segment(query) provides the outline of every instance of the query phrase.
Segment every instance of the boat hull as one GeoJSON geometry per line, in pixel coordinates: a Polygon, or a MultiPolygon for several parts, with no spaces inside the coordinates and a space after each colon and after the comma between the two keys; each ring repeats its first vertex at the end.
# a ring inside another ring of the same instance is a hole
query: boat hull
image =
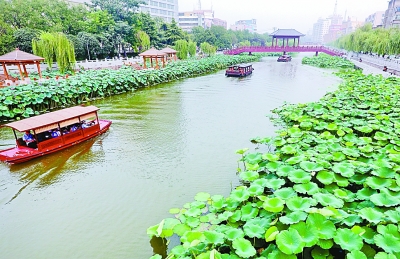
{"type": "Polygon", "coordinates": [[[96,127],[83,129],[76,132],[64,135],[44,142],[39,144],[39,150],[21,146],[0,151],[0,161],[2,161],[11,164],[15,164],[24,162],[49,154],[65,149],[95,137],[104,133],[108,130],[112,122],[108,120],[99,120],[99,125],[96,127]]]}
{"type": "Polygon", "coordinates": [[[252,71],[245,73],[240,74],[242,73],[237,73],[227,72],[224,74],[228,77],[244,77],[249,75],[252,74],[252,71]]]}

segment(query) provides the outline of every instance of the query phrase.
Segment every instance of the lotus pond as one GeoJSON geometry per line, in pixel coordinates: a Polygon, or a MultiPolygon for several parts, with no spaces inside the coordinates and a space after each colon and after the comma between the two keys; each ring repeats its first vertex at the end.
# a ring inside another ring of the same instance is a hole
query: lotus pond
{"type": "MultiPolygon", "coordinates": [[[[275,56],[253,64],[254,74],[243,79],[225,78],[223,69],[205,76],[180,80],[96,100],[89,103],[100,107],[100,118],[113,120],[112,128],[105,135],[69,149],[24,164],[12,166],[0,165],[0,238],[0,258],[27,258],[34,259],[55,258],[59,259],[84,258],[142,259],[151,257],[155,253],[166,253],[164,244],[155,238],[150,240],[146,234],[147,228],[170,216],[169,209],[180,207],[194,198],[198,192],[206,192],[215,195],[229,196],[232,189],[241,184],[236,173],[240,156],[234,151],[245,147],[254,148],[249,139],[259,136],[272,136],[276,129],[266,116],[275,108],[287,103],[302,103],[319,100],[326,92],[336,89],[341,79],[321,69],[302,65],[299,57],[288,63],[277,63],[275,56]]],[[[10,130],[0,130],[0,145],[4,147],[15,142],[10,130]]]]}
{"type": "MultiPolygon", "coordinates": [[[[354,70],[337,72],[344,81],[337,90],[327,94],[318,101],[301,104],[286,104],[273,110],[274,115],[270,118],[278,128],[276,136],[258,137],[252,140],[260,148],[250,153],[247,148],[236,151],[241,158],[238,174],[242,184],[232,190],[228,196],[199,192],[192,201],[170,211],[174,216],[163,220],[158,224],[148,228],[148,237],[159,237],[169,240],[179,239],[169,253],[168,258],[221,258],[225,259],[245,258],[292,259],[312,258],[317,259],[332,258],[363,259],[400,259],[400,138],[400,80],[396,78],[384,78],[380,76],[366,76],[354,70]]],[[[348,63],[341,59],[322,56],[318,58],[308,58],[303,61],[321,67],[347,67],[348,63]]],[[[151,258],[162,258],[159,254],[151,258]]]]}

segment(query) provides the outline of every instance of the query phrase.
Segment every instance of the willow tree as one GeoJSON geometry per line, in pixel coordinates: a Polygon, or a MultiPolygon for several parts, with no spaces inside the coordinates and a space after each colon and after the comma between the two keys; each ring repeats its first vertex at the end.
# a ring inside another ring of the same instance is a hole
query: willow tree
{"type": "Polygon", "coordinates": [[[139,49],[140,51],[144,50],[148,50],[150,47],[150,39],[149,35],[145,32],[140,30],[136,34],[136,38],[138,43],[139,49]]]}
{"type": "Polygon", "coordinates": [[[177,40],[174,47],[176,51],[178,51],[177,55],[179,59],[187,59],[188,55],[188,42],[185,40],[177,40]]]}
{"type": "Polygon", "coordinates": [[[213,46],[207,42],[204,42],[200,44],[200,48],[202,53],[206,55],[210,56],[216,53],[216,47],[213,46]]]}
{"type": "Polygon", "coordinates": [[[32,45],[34,54],[40,56],[44,57],[47,64],[51,70],[52,65],[55,60],[61,73],[70,70],[72,71],[76,61],[75,56],[74,46],[72,42],[62,33],[45,33],[47,32],[41,34],[38,40],[32,40],[32,45]]]}
{"type": "Polygon", "coordinates": [[[194,57],[196,54],[197,45],[196,42],[190,41],[189,40],[188,47],[188,52],[191,57],[194,57]]]}

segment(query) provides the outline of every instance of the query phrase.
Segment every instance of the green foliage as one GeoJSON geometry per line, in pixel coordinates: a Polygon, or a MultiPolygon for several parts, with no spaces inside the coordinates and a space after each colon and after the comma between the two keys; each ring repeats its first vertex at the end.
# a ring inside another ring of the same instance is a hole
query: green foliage
{"type": "Polygon", "coordinates": [[[343,69],[350,68],[354,68],[354,64],[351,62],[343,58],[330,56],[323,53],[322,53],[318,56],[308,57],[304,57],[302,60],[302,64],[305,64],[314,66],[322,68],[338,68],[343,69]]]}
{"type": "Polygon", "coordinates": [[[73,43],[67,39],[65,35],[61,33],[42,33],[39,40],[34,39],[32,42],[33,44],[33,50],[36,55],[44,57],[46,62],[51,69],[53,62],[54,58],[57,61],[58,67],[62,74],[65,70],[72,70],[75,63],[75,56],[73,43]]]}
{"type": "Polygon", "coordinates": [[[40,31],[33,29],[27,28],[23,28],[15,31],[13,35],[18,48],[23,51],[30,53],[33,53],[32,44],[32,40],[37,40],[40,34],[40,31]]]}
{"type": "Polygon", "coordinates": [[[148,50],[150,47],[150,38],[146,33],[142,31],[138,31],[136,35],[138,42],[139,46],[139,50],[142,51],[148,50]]]}
{"type": "Polygon", "coordinates": [[[206,55],[210,56],[215,54],[216,52],[216,47],[215,47],[211,45],[208,42],[204,42],[200,44],[200,48],[202,53],[205,55],[206,55]]]}
{"type": "Polygon", "coordinates": [[[175,43],[174,49],[178,52],[177,55],[178,58],[182,60],[187,59],[188,57],[188,42],[185,40],[177,40],[175,43]]]}
{"type": "Polygon", "coordinates": [[[194,57],[196,55],[197,45],[195,42],[191,41],[189,41],[188,46],[188,52],[191,57],[194,57]]]}
{"type": "Polygon", "coordinates": [[[125,21],[131,18],[131,17],[135,12],[139,6],[139,4],[143,1],[133,0],[121,0],[117,1],[111,0],[90,0],[91,4],[90,5],[94,10],[99,9],[105,11],[107,11],[113,17],[115,21],[125,21]]]}
{"type": "MultiPolygon", "coordinates": [[[[235,188],[228,197],[210,201],[204,199],[204,207],[202,217],[207,216],[209,220],[202,225],[190,226],[192,231],[202,232],[212,230],[225,235],[225,239],[219,235],[219,243],[214,243],[203,249],[208,251],[215,250],[224,258],[336,258],[338,251],[343,258],[353,259],[378,258],[398,258],[400,254],[400,233],[399,229],[400,215],[400,178],[398,174],[400,166],[400,109],[397,105],[400,101],[400,79],[372,75],[366,76],[355,70],[342,70],[336,74],[344,80],[337,91],[329,93],[317,102],[302,104],[286,104],[272,111],[276,116],[272,120],[280,129],[274,138],[257,138],[252,141],[258,144],[274,145],[274,151],[263,153],[246,153],[247,149],[238,150],[245,169],[239,175],[244,184],[235,188]],[[243,242],[241,251],[227,237],[226,230],[233,227],[237,233],[242,233],[241,240],[248,240],[257,253],[252,250],[248,242],[243,242]]],[[[337,58],[320,57],[312,59],[314,64],[332,68],[346,67],[346,63],[337,58]]],[[[169,255],[172,259],[197,257],[197,252],[185,250],[178,254],[172,249],[169,255]]],[[[191,241],[199,246],[205,243],[200,235],[191,241]]],[[[181,222],[186,220],[178,214],[176,216],[181,222]]]]}

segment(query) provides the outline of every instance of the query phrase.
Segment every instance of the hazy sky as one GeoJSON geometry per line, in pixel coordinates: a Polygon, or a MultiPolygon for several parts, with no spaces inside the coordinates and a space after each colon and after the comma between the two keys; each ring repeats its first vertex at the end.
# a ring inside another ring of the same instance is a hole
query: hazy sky
{"type": "MultiPolygon", "coordinates": [[[[258,33],[272,32],[273,27],[282,28],[292,28],[306,34],[312,27],[319,17],[326,18],[333,13],[336,0],[201,0],[202,9],[210,9],[212,5],[216,17],[228,21],[228,27],[238,20],[257,19],[258,33]]],[[[338,0],[338,15],[355,17],[360,21],[364,21],[371,14],[377,11],[386,11],[388,4],[388,0],[338,0]]],[[[198,0],[179,0],[179,11],[189,11],[198,6],[198,0]]]]}

